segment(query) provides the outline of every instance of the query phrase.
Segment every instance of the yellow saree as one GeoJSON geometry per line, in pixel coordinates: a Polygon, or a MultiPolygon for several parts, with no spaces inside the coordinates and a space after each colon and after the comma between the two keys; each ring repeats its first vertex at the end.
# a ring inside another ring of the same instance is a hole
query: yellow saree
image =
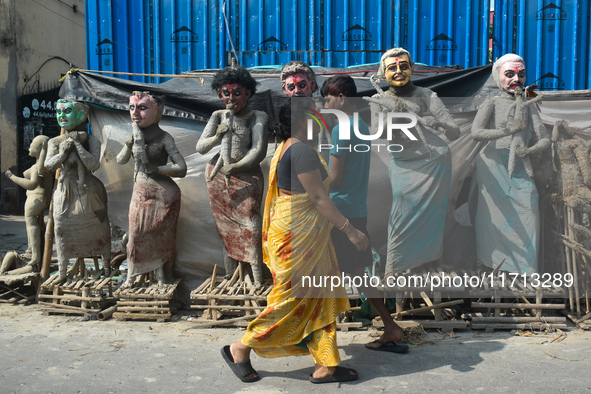
{"type": "MultiPolygon", "coordinates": [[[[243,344],[254,349],[259,356],[268,358],[286,356],[312,355],[316,364],[329,367],[339,365],[340,359],[336,343],[336,317],[350,306],[344,289],[340,287],[333,289],[311,285],[303,286],[302,280],[304,276],[324,277],[329,276],[340,276],[335,253],[330,236],[331,223],[323,217],[305,193],[288,196],[279,196],[277,186],[277,167],[283,143],[277,148],[271,163],[268,193],[266,199],[263,220],[263,258],[273,275],[274,286],[267,298],[267,308],[254,320],[249,324],[248,329],[242,340],[243,344]]],[[[330,175],[324,181],[326,192],[330,183],[330,175]]],[[[322,163],[329,172],[325,162],[321,159],[322,163]]]]}

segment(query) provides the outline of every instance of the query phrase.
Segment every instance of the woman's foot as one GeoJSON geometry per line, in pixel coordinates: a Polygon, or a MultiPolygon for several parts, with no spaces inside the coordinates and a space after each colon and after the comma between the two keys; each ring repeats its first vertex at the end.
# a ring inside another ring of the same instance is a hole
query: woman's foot
{"type": "Polygon", "coordinates": [[[404,331],[397,325],[396,325],[390,329],[385,329],[384,333],[380,337],[378,341],[374,341],[370,343],[366,344],[366,347],[370,349],[377,349],[381,347],[380,343],[394,343],[398,342],[403,339],[404,335],[404,331]]]}
{"type": "MultiPolygon", "coordinates": [[[[235,342],[230,345],[230,351],[232,355],[234,362],[236,363],[248,361],[250,360],[250,356],[251,348],[244,345],[240,342],[235,342]]],[[[251,372],[246,376],[250,378],[254,378],[260,376],[255,372],[251,372]]]]}
{"type": "Polygon", "coordinates": [[[259,380],[260,376],[252,366],[249,358],[250,348],[245,346],[240,342],[236,342],[229,346],[227,345],[221,349],[222,356],[235,375],[243,382],[254,382],[259,380]]]}
{"type": "MultiPolygon", "coordinates": [[[[313,378],[322,378],[324,377],[331,376],[334,374],[338,367],[326,367],[318,365],[315,365],[315,367],[314,371],[312,375],[313,378]]],[[[352,369],[348,369],[349,373],[353,376],[357,376],[357,372],[352,369]]]]}
{"type": "Polygon", "coordinates": [[[312,383],[323,383],[342,382],[353,381],[358,379],[358,373],[353,369],[343,367],[339,366],[333,367],[324,367],[319,365],[315,365],[315,369],[313,373],[309,379],[312,383]]]}
{"type": "Polygon", "coordinates": [[[248,347],[244,345],[240,342],[235,342],[230,345],[231,356],[232,354],[233,359],[236,363],[245,361],[249,360],[251,348],[248,347]]]}

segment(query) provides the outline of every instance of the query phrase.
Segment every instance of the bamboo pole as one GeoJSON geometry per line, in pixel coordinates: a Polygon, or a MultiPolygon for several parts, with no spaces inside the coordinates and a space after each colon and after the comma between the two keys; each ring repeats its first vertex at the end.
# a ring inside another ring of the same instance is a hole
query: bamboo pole
{"type": "MultiPolygon", "coordinates": [[[[401,316],[405,316],[432,310],[434,309],[441,308],[463,304],[465,300],[454,300],[456,301],[451,301],[438,304],[435,304],[431,306],[418,308],[411,310],[407,310],[399,312],[392,314],[392,317],[395,318],[401,316]]],[[[374,320],[382,320],[378,315],[374,320]]]]}
{"type": "Polygon", "coordinates": [[[43,306],[47,306],[51,307],[52,310],[56,310],[62,309],[70,311],[78,311],[86,313],[89,312],[98,312],[101,310],[97,308],[83,308],[79,307],[60,304],[57,305],[55,304],[42,301],[39,301],[38,304],[43,306]]]}
{"type": "Polygon", "coordinates": [[[591,312],[589,313],[587,313],[587,314],[576,321],[575,324],[579,324],[579,323],[583,322],[588,319],[591,318],[591,312]]]}
{"type": "Polygon", "coordinates": [[[557,233],[553,231],[553,233],[557,235],[560,239],[560,240],[563,244],[564,245],[575,250],[588,258],[591,258],[591,251],[587,250],[584,246],[579,243],[575,241],[564,239],[566,238],[564,235],[557,233]]]}
{"type": "MultiPolygon", "coordinates": [[[[568,234],[569,222],[567,209],[566,204],[563,208],[563,213],[564,229],[565,235],[568,239],[568,234]]],[[[566,264],[567,266],[566,273],[570,273],[572,276],[572,266],[569,248],[565,245],[566,264]]],[[[569,301],[570,309],[574,312],[575,306],[573,296],[573,291],[572,286],[568,288],[569,297],[569,301]]]]}
{"type": "MultiPolygon", "coordinates": [[[[402,328],[414,327],[419,325],[426,329],[430,328],[443,329],[443,328],[450,329],[466,329],[468,326],[468,322],[461,320],[452,321],[446,320],[442,321],[426,320],[401,320],[396,323],[402,328]]],[[[384,327],[383,321],[376,318],[372,322],[372,326],[378,328],[384,327]]]]}
{"type": "Polygon", "coordinates": [[[252,319],[252,316],[241,316],[241,317],[230,319],[226,319],[214,321],[200,322],[196,324],[195,324],[190,328],[196,329],[214,327],[214,326],[232,324],[234,323],[252,319]]]}
{"type": "Polygon", "coordinates": [[[117,304],[119,306],[152,306],[165,305],[169,305],[171,301],[118,301],[117,304]]]}
{"type": "MultiPolygon", "coordinates": [[[[195,309],[204,309],[227,310],[241,310],[250,311],[257,310],[261,311],[265,309],[265,307],[259,306],[254,306],[232,305],[194,305],[190,308],[195,309]]],[[[252,317],[256,317],[253,315],[249,316],[252,317]]]]}
{"type": "Polygon", "coordinates": [[[495,303],[475,302],[471,303],[472,308],[496,308],[519,309],[563,309],[567,306],[564,304],[539,304],[517,303],[495,303]]]}
{"type": "Polygon", "coordinates": [[[170,313],[162,314],[139,313],[130,313],[114,312],[113,317],[120,319],[132,319],[132,320],[136,319],[159,320],[166,320],[170,319],[171,315],[170,313]]]}
{"type": "Polygon", "coordinates": [[[207,295],[202,295],[193,297],[193,299],[202,300],[210,300],[214,299],[225,300],[250,300],[265,301],[266,297],[262,296],[252,295],[209,295],[205,294],[207,295]]]}
{"type": "Polygon", "coordinates": [[[117,311],[120,312],[144,312],[151,313],[155,314],[163,312],[165,313],[169,313],[171,312],[170,308],[167,307],[165,308],[161,306],[146,307],[132,306],[121,306],[117,305],[117,311]]]}
{"type": "MultiPolygon", "coordinates": [[[[577,264],[576,251],[571,249],[572,255],[572,263],[574,287],[575,297],[576,311],[578,316],[582,315],[581,314],[580,301],[580,295],[578,281],[578,268],[577,264]]],[[[569,207],[568,210],[569,218],[569,222],[573,225],[576,223],[573,209],[569,207]]],[[[576,238],[575,237],[574,232],[569,225],[568,231],[570,235],[570,239],[576,242],[576,238]]]]}
{"type": "Polygon", "coordinates": [[[524,317],[516,317],[509,316],[505,317],[472,317],[472,324],[489,323],[528,323],[532,322],[553,323],[557,322],[560,323],[566,323],[566,317],[562,317],[558,316],[554,317],[530,317],[532,316],[524,317]]]}
{"type": "MultiPolygon", "coordinates": [[[[209,291],[211,294],[216,287],[217,275],[217,264],[216,264],[213,269],[209,291]]],[[[213,309],[207,309],[207,317],[213,319],[213,320],[217,320],[217,315],[213,309]]],[[[207,303],[211,306],[215,305],[215,301],[212,300],[207,303]]]]}
{"type": "Polygon", "coordinates": [[[97,318],[99,321],[103,321],[108,319],[112,317],[113,313],[117,311],[117,306],[112,306],[102,311],[101,311],[97,314],[97,318]]]}
{"type": "Polygon", "coordinates": [[[80,301],[93,302],[97,302],[104,301],[99,297],[84,296],[66,295],[41,294],[40,293],[39,298],[40,299],[60,300],[69,301],[80,301]]]}
{"type": "Polygon", "coordinates": [[[472,324],[472,329],[490,329],[511,330],[516,329],[523,330],[521,329],[532,330],[540,330],[552,328],[553,329],[567,329],[569,325],[561,323],[488,323],[486,324],[472,324]]]}
{"type": "Polygon", "coordinates": [[[83,301],[81,302],[81,306],[83,309],[87,309],[88,307],[88,301],[85,299],[89,296],[90,292],[90,288],[86,287],[85,286],[82,290],[82,295],[83,301]]]}
{"type": "Polygon", "coordinates": [[[165,296],[166,295],[156,294],[152,295],[142,294],[127,294],[123,295],[120,295],[120,298],[126,300],[136,300],[150,298],[165,300],[170,299],[165,296]]]}

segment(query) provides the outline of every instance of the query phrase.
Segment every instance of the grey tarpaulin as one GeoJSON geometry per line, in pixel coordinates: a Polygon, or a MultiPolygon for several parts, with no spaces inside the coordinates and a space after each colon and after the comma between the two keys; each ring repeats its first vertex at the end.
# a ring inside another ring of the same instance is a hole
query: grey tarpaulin
{"type": "MultiPolygon", "coordinates": [[[[95,174],[105,183],[109,198],[109,214],[111,222],[127,230],[127,212],[132,189],[132,163],[120,167],[114,159],[131,130],[127,108],[129,96],[133,90],[149,91],[166,97],[165,116],[161,122],[162,128],[172,134],[181,153],[187,161],[188,173],[185,178],[176,180],[182,190],[182,204],[178,230],[176,273],[189,279],[210,275],[214,263],[223,268],[221,248],[209,206],[204,176],[205,165],[218,150],[204,156],[195,153],[195,145],[211,112],[223,108],[223,104],[211,90],[210,83],[214,70],[193,72],[203,78],[176,78],[161,84],[150,84],[103,76],[84,71],[68,74],[60,92],[62,98],[83,101],[93,105],[90,117],[91,131],[102,143],[101,169],[95,174]]],[[[444,257],[446,264],[456,267],[472,267],[474,263],[474,236],[470,216],[471,207],[468,203],[469,187],[463,183],[472,176],[476,146],[470,135],[470,128],[475,112],[484,99],[500,92],[489,79],[491,66],[485,66],[462,70],[417,65],[412,77],[415,84],[436,90],[462,129],[462,137],[450,144],[452,155],[452,193],[450,198],[444,245],[444,257]]],[[[392,200],[387,168],[389,159],[386,152],[372,152],[368,225],[374,247],[384,256],[387,234],[387,220],[392,200]]],[[[587,115],[591,105],[589,97],[576,97],[564,92],[559,99],[553,94],[541,107],[543,121],[550,124],[559,119],[568,119],[581,135],[591,134],[591,120],[587,115]]],[[[252,108],[266,111],[271,119],[275,119],[279,107],[285,98],[281,90],[278,70],[250,70],[260,84],[250,104],[252,108]]],[[[336,73],[349,73],[355,79],[360,96],[370,96],[375,92],[368,78],[376,71],[377,65],[344,69],[315,68],[320,86],[324,79],[336,73]]],[[[268,161],[276,146],[271,141],[263,168],[266,177],[268,171],[268,161]]]]}

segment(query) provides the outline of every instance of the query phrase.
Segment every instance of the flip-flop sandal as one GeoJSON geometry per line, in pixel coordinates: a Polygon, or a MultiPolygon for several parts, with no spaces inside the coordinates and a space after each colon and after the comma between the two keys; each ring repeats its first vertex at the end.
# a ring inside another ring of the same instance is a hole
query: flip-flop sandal
{"type": "Polygon", "coordinates": [[[339,382],[343,382],[354,381],[358,379],[358,374],[355,370],[348,368],[337,366],[335,370],[332,375],[327,376],[318,378],[314,378],[312,374],[310,375],[309,379],[311,383],[317,384],[339,382]],[[351,375],[351,371],[355,373],[351,375]]]}
{"type": "Polygon", "coordinates": [[[404,345],[399,345],[394,342],[387,342],[379,340],[374,341],[369,343],[365,345],[366,348],[372,350],[377,351],[381,351],[397,353],[402,354],[408,352],[410,346],[404,345]],[[367,346],[371,344],[378,344],[381,346],[376,348],[367,346]]]}
{"type": "Polygon", "coordinates": [[[222,356],[233,372],[242,382],[246,382],[248,383],[258,381],[260,378],[260,376],[252,366],[250,360],[245,361],[241,362],[234,362],[232,355],[231,356],[230,346],[226,344],[221,350],[222,356]],[[256,374],[256,376],[247,376],[252,373],[256,374]]]}

